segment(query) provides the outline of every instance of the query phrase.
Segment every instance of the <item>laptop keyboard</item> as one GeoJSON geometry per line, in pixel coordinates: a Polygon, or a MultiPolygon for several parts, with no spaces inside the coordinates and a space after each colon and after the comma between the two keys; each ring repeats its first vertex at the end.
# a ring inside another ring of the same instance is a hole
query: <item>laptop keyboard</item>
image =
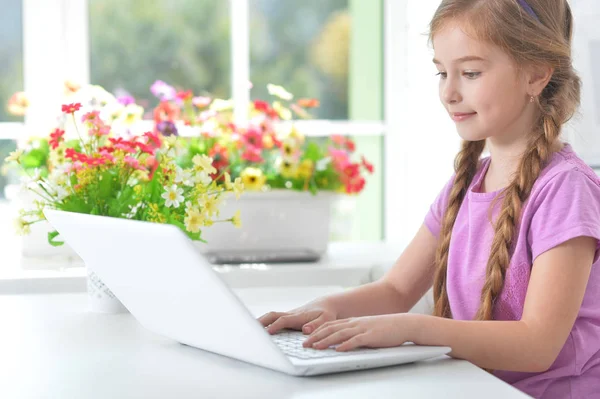
{"type": "Polygon", "coordinates": [[[356,351],[344,352],[338,352],[332,347],[323,350],[319,349],[306,348],[301,345],[308,336],[299,331],[288,330],[284,330],[271,336],[273,340],[286,355],[302,359],[310,359],[331,357],[356,354],[356,351]]]}

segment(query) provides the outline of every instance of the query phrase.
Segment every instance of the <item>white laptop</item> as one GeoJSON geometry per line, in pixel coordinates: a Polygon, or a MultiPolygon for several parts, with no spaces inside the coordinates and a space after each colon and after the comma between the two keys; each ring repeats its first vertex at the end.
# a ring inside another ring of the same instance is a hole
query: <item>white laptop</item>
{"type": "Polygon", "coordinates": [[[451,349],[447,347],[433,347],[408,344],[396,348],[374,349],[361,349],[338,354],[334,349],[318,350],[302,347],[302,341],[307,337],[300,332],[290,331],[270,335],[213,269],[210,263],[195,249],[190,239],[176,226],[47,210],[44,215],[61,236],[82,258],[88,267],[95,271],[137,320],[148,330],[187,345],[292,375],[305,376],[379,367],[414,362],[447,354],[451,349]]]}

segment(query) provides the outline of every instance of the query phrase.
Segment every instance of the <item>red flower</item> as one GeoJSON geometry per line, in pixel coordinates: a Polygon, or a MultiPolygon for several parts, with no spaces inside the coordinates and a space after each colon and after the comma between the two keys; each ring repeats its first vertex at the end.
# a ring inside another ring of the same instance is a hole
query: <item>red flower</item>
{"type": "Polygon", "coordinates": [[[348,164],[343,170],[344,175],[351,179],[352,179],[356,178],[360,176],[360,168],[359,170],[360,165],[358,164],[348,164]]]}
{"type": "Polygon", "coordinates": [[[362,156],[361,159],[361,163],[363,167],[369,171],[369,173],[373,173],[374,171],[374,166],[366,160],[364,156],[362,156]]]}
{"type": "Polygon", "coordinates": [[[109,140],[115,149],[121,150],[126,152],[129,153],[134,153],[137,151],[136,148],[136,143],[135,143],[131,141],[124,140],[123,138],[119,137],[117,138],[109,138],[109,140]]]}
{"type": "Polygon", "coordinates": [[[148,138],[148,144],[153,145],[155,146],[153,147],[159,148],[161,145],[161,140],[158,134],[157,134],[150,132],[145,132],[143,136],[147,138],[148,138]]]}
{"type": "Polygon", "coordinates": [[[154,109],[153,114],[154,120],[156,124],[163,121],[169,121],[173,122],[179,119],[180,111],[178,107],[166,101],[161,101],[158,106],[154,109]]]}
{"type": "Polygon", "coordinates": [[[317,99],[299,98],[301,99],[298,99],[297,103],[300,107],[309,108],[314,108],[319,106],[320,104],[319,100],[317,99]]]}
{"type": "Polygon", "coordinates": [[[213,166],[219,171],[225,169],[229,165],[229,161],[227,152],[227,148],[222,146],[216,143],[209,152],[209,156],[213,159],[213,166]]]}
{"type": "Polygon", "coordinates": [[[266,102],[261,100],[255,100],[254,102],[254,106],[257,111],[261,112],[268,113],[270,109],[270,105],[266,102]]]}
{"type": "Polygon", "coordinates": [[[361,177],[356,178],[350,181],[346,184],[346,192],[349,194],[355,193],[359,193],[364,189],[365,183],[365,179],[361,177]]]}
{"type": "Polygon", "coordinates": [[[355,144],[351,139],[347,139],[344,144],[344,145],[349,152],[354,152],[356,147],[355,148],[355,144]]]}
{"type": "Polygon", "coordinates": [[[177,91],[176,98],[181,100],[184,101],[191,99],[192,99],[193,95],[192,91],[190,90],[186,90],[188,91],[182,91],[178,92],[177,91]]]}
{"type": "Polygon", "coordinates": [[[77,161],[81,162],[86,163],[88,158],[86,154],[80,153],[76,151],[72,148],[67,148],[65,151],[65,157],[74,160],[72,161],[77,161]]]}
{"type": "Polygon", "coordinates": [[[55,129],[53,133],[50,134],[50,138],[49,143],[51,145],[52,149],[56,149],[64,139],[63,138],[65,131],[57,128],[58,129],[55,129]]]}
{"type": "Polygon", "coordinates": [[[72,103],[74,104],[70,104],[62,105],[62,112],[69,114],[71,114],[77,111],[82,107],[81,103],[72,103]]]}
{"type": "Polygon", "coordinates": [[[146,144],[137,142],[135,143],[134,143],[136,147],[140,149],[142,152],[153,155],[155,151],[154,152],[154,148],[146,144]]]}

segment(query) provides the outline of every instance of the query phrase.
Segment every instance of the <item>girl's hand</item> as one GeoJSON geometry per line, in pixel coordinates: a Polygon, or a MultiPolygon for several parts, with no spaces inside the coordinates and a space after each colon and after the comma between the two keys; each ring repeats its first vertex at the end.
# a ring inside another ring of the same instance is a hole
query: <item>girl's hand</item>
{"type": "Polygon", "coordinates": [[[400,346],[406,342],[410,341],[411,327],[410,319],[407,314],[392,314],[390,315],[384,315],[353,318],[328,322],[324,324],[308,337],[303,344],[304,347],[312,347],[316,349],[326,349],[333,345],[338,345],[336,351],[346,351],[360,347],[379,348],[400,346]]]}
{"type": "Polygon", "coordinates": [[[262,316],[258,319],[270,334],[274,334],[283,329],[288,329],[301,330],[306,334],[310,334],[326,322],[337,320],[337,312],[325,299],[311,302],[303,306],[288,312],[270,312],[262,316]]]}

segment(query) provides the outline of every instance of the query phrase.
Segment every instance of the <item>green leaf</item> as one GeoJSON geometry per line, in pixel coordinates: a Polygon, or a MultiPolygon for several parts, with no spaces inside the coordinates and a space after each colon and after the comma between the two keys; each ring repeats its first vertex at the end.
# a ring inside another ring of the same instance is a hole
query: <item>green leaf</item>
{"type": "Polygon", "coordinates": [[[59,232],[58,231],[48,232],[48,243],[53,246],[56,247],[64,245],[64,241],[56,241],[55,239],[59,234],[59,232]]]}
{"type": "Polygon", "coordinates": [[[304,154],[304,159],[309,159],[315,162],[316,162],[324,157],[321,149],[317,143],[313,141],[309,143],[304,154]]]}
{"type": "Polygon", "coordinates": [[[111,197],[113,191],[113,187],[115,184],[116,178],[110,170],[106,170],[100,175],[100,179],[98,183],[98,190],[99,198],[106,200],[111,197]]]}

